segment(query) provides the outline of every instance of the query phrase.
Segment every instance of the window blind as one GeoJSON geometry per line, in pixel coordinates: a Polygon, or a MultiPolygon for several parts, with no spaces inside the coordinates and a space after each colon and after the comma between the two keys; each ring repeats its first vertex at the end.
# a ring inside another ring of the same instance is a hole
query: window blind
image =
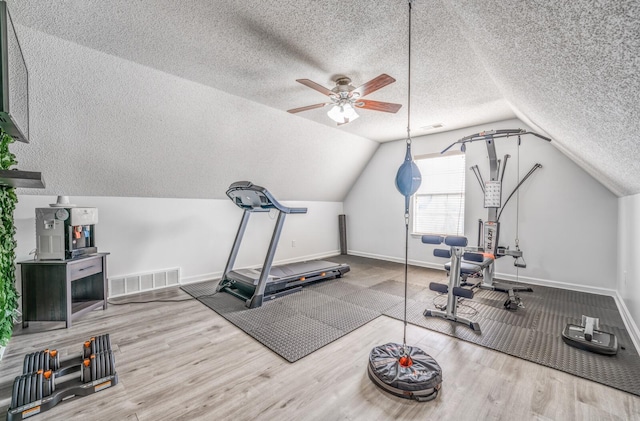
{"type": "Polygon", "coordinates": [[[415,161],[422,175],[422,182],[420,187],[413,198],[413,233],[420,234],[464,235],[465,163],[465,158],[464,154],[451,155],[422,158],[415,161]]]}

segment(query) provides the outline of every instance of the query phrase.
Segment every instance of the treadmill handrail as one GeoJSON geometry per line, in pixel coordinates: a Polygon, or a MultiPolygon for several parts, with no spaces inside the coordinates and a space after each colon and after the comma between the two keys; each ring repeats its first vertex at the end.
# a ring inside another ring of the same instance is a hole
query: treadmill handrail
{"type": "Polygon", "coordinates": [[[229,198],[239,207],[248,211],[253,212],[267,211],[270,209],[274,208],[286,214],[300,214],[307,213],[307,208],[297,208],[287,207],[279,203],[267,189],[263,187],[255,185],[248,181],[239,181],[231,184],[226,193],[229,198]],[[266,202],[261,200],[260,204],[252,203],[247,203],[235,196],[235,192],[252,192],[266,199],[266,202]]]}

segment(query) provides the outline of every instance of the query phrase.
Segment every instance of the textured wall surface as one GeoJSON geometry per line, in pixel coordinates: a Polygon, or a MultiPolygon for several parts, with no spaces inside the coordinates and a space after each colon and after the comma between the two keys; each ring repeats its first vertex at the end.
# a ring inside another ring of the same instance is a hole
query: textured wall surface
{"type": "MultiPolygon", "coordinates": [[[[71,201],[79,206],[98,207],[99,221],[96,227],[96,244],[100,252],[111,252],[108,258],[108,277],[113,278],[144,272],[150,272],[171,268],[180,268],[182,281],[190,281],[216,278],[221,276],[233,243],[243,212],[229,200],[153,198],[101,197],[71,196],[71,201]]],[[[304,260],[338,253],[338,216],[342,211],[342,204],[338,202],[286,202],[285,205],[308,208],[308,214],[287,215],[275,258],[275,262],[304,260]]],[[[275,224],[275,212],[251,215],[236,263],[236,268],[262,266],[275,224]]],[[[16,237],[17,243],[16,256],[18,261],[34,258],[29,253],[36,248],[35,223],[35,208],[46,207],[55,202],[56,196],[33,196],[21,195],[14,215],[17,231],[16,237]]]]}
{"type": "Polygon", "coordinates": [[[282,200],[341,200],[378,145],[373,141],[302,119],[291,125],[288,114],[206,86],[38,32],[26,30],[22,37],[27,59],[36,63],[30,66],[31,86],[31,144],[15,143],[12,147],[18,158],[20,169],[41,171],[47,184],[46,191],[23,189],[22,194],[62,194],[66,195],[200,198],[226,198],[225,191],[233,181],[248,180],[273,190],[274,195],[282,200]]]}
{"type": "MultiPolygon", "coordinates": [[[[616,288],[617,232],[618,198],[548,143],[531,135],[522,137],[519,172],[517,162],[517,138],[496,139],[496,153],[501,160],[507,152],[510,156],[503,184],[503,203],[518,182],[536,162],[544,166],[535,173],[520,187],[519,204],[515,195],[508,203],[501,217],[500,245],[514,248],[516,233],[527,264],[527,269],[515,270],[512,257],[503,257],[496,262],[496,273],[511,280],[517,275],[525,282],[560,285],[612,290],[616,288]]],[[[384,143],[378,150],[346,198],[344,204],[348,230],[350,253],[400,261],[404,260],[404,201],[394,184],[396,173],[403,159],[406,145],[403,141],[384,143]]],[[[460,138],[485,130],[527,127],[516,119],[413,139],[412,150],[415,156],[438,153],[460,138]]],[[[465,217],[465,234],[472,246],[477,242],[478,219],[487,219],[482,192],[471,170],[466,172],[465,217]]],[[[411,236],[409,247],[409,258],[412,263],[441,268],[445,260],[432,256],[433,246],[422,244],[420,236],[411,236]]],[[[465,164],[467,168],[477,164],[485,181],[488,177],[488,156],[484,141],[468,143],[465,164]]]]}
{"type": "MultiPolygon", "coordinates": [[[[199,197],[219,196],[229,180],[267,173],[265,181],[291,199],[341,200],[376,147],[362,138],[385,142],[406,136],[408,4],[400,0],[364,1],[269,0],[258,2],[234,1],[74,1],[8,0],[31,74],[33,147],[19,149],[23,164],[44,171],[53,184],[46,194],[67,190],[72,194],[199,197]],[[330,88],[337,75],[349,75],[356,86],[384,72],[398,81],[372,94],[370,99],[400,103],[405,106],[395,115],[364,110],[360,119],[336,129],[322,108],[290,116],[285,110],[326,100],[321,94],[294,81],[306,77],[330,88]],[[97,169],[84,182],[68,170],[69,160],[97,169]],[[90,178],[106,179],[106,174],[125,174],[104,186],[90,178]],[[58,165],[45,164],[52,158],[58,165]]],[[[619,196],[640,192],[640,153],[637,146],[640,121],[640,56],[640,4],[633,0],[526,1],[472,0],[459,1],[417,0],[413,7],[412,129],[414,136],[425,134],[424,126],[440,123],[448,130],[516,117],[554,138],[554,145],[619,196]]]]}
{"type": "Polygon", "coordinates": [[[640,192],[640,101],[640,14],[640,3],[632,0],[558,2],[554,1],[518,2],[463,0],[450,7],[457,17],[456,24],[462,28],[471,45],[479,52],[478,58],[507,100],[513,105],[515,111],[553,137],[557,147],[589,172],[595,175],[616,194],[623,195],[640,192]],[[492,21],[499,21],[498,25],[486,25],[492,21]]]}

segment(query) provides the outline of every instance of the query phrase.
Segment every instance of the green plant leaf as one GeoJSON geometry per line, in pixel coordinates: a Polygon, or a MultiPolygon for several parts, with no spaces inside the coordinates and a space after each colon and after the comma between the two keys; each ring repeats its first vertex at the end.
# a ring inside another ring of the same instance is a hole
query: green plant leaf
{"type": "MultiPolygon", "coordinates": [[[[14,238],[16,230],[13,219],[13,212],[18,199],[14,188],[6,187],[0,187],[0,346],[6,346],[11,336],[19,297],[15,285],[15,252],[16,242],[14,238]]],[[[7,170],[17,163],[15,155],[9,151],[9,146],[14,140],[5,133],[0,131],[0,169],[7,170]]]]}

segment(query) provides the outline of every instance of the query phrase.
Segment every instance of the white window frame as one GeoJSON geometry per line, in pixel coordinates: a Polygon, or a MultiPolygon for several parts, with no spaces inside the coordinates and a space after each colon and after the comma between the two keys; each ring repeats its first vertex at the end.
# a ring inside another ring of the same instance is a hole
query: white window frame
{"type": "Polygon", "coordinates": [[[423,173],[422,176],[423,177],[421,187],[411,198],[411,219],[410,223],[412,235],[419,236],[427,234],[438,235],[464,235],[465,204],[466,188],[465,184],[466,172],[466,160],[463,153],[458,151],[453,151],[443,154],[440,153],[416,156],[413,160],[419,165],[419,161],[424,160],[441,158],[453,156],[462,156],[464,160],[461,173],[462,178],[460,181],[462,187],[457,187],[455,191],[446,192],[434,194],[424,193],[419,193],[429,181],[423,173]],[[448,194],[462,195],[461,203],[458,201],[456,212],[457,212],[457,231],[441,232],[423,232],[416,229],[417,217],[418,196],[424,196],[443,195],[448,194]]]}

